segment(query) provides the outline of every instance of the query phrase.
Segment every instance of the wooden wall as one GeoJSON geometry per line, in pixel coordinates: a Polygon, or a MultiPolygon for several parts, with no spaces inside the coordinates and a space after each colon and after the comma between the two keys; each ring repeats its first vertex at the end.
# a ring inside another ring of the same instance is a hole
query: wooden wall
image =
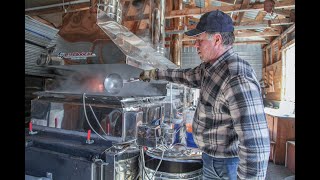
{"type": "Polygon", "coordinates": [[[282,68],[283,64],[282,59],[282,53],[284,49],[295,42],[295,24],[294,24],[288,28],[278,37],[270,43],[270,44],[263,48],[263,71],[262,73],[265,86],[266,99],[271,100],[281,101],[281,97],[283,89],[282,88],[282,68]]]}

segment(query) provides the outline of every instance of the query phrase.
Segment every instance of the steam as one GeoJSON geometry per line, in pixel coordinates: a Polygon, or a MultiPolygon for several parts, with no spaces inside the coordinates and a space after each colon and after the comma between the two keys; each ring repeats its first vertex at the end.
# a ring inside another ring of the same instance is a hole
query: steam
{"type": "Polygon", "coordinates": [[[103,82],[107,74],[108,73],[102,72],[101,73],[101,69],[92,67],[88,68],[81,71],[75,71],[77,70],[70,71],[66,74],[57,78],[54,83],[49,90],[52,91],[62,92],[77,93],[104,93],[104,91],[103,82]]]}
{"type": "MultiPolygon", "coordinates": [[[[160,82],[146,82],[140,81],[130,82],[124,83],[124,84],[119,93],[113,94],[107,92],[104,86],[104,79],[112,72],[107,72],[97,66],[89,66],[87,65],[80,69],[82,70],[76,69],[62,72],[58,79],[57,77],[54,82],[48,90],[53,92],[66,93],[77,94],[81,94],[85,93],[89,95],[121,96],[124,97],[135,97],[158,96],[166,96],[166,82],[158,83],[160,82]]],[[[130,72],[121,72],[119,68],[119,74],[123,75],[130,72]]]]}

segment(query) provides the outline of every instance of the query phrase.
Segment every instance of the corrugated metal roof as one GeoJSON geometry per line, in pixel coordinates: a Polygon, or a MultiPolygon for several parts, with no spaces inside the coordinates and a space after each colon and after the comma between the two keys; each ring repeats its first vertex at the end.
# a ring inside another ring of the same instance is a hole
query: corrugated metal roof
{"type": "Polygon", "coordinates": [[[201,8],[205,7],[205,0],[195,0],[195,4],[196,6],[201,8]]]}
{"type": "Polygon", "coordinates": [[[248,11],[244,13],[244,17],[247,18],[251,19],[255,19],[259,12],[258,10],[254,11],[248,11]]]}
{"type": "Polygon", "coordinates": [[[215,1],[211,1],[211,6],[221,6],[221,2],[215,1]]]}
{"type": "Polygon", "coordinates": [[[36,60],[38,59],[40,55],[43,50],[43,48],[37,46],[29,43],[25,43],[25,74],[39,76],[45,76],[50,77],[53,75],[50,75],[49,70],[45,67],[39,66],[36,64],[36,60]]]}

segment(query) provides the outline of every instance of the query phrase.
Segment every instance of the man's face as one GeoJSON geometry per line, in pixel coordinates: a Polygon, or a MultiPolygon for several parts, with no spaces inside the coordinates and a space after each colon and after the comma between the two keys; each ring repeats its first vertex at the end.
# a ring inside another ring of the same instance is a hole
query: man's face
{"type": "Polygon", "coordinates": [[[219,45],[220,44],[216,43],[216,34],[211,38],[209,40],[208,35],[208,34],[204,32],[196,36],[195,35],[196,41],[194,45],[197,49],[198,54],[200,58],[203,62],[207,62],[215,60],[217,57],[217,53],[219,45]]]}

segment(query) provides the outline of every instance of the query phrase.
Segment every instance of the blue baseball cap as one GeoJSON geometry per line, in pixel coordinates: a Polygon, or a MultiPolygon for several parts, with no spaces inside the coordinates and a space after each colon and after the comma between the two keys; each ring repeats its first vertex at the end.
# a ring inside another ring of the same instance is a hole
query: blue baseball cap
{"type": "Polygon", "coordinates": [[[190,30],[184,33],[188,36],[194,36],[200,34],[204,32],[232,32],[234,31],[233,22],[230,16],[221,11],[217,10],[213,10],[215,11],[208,12],[202,15],[199,22],[196,27],[195,29],[190,30]]]}

